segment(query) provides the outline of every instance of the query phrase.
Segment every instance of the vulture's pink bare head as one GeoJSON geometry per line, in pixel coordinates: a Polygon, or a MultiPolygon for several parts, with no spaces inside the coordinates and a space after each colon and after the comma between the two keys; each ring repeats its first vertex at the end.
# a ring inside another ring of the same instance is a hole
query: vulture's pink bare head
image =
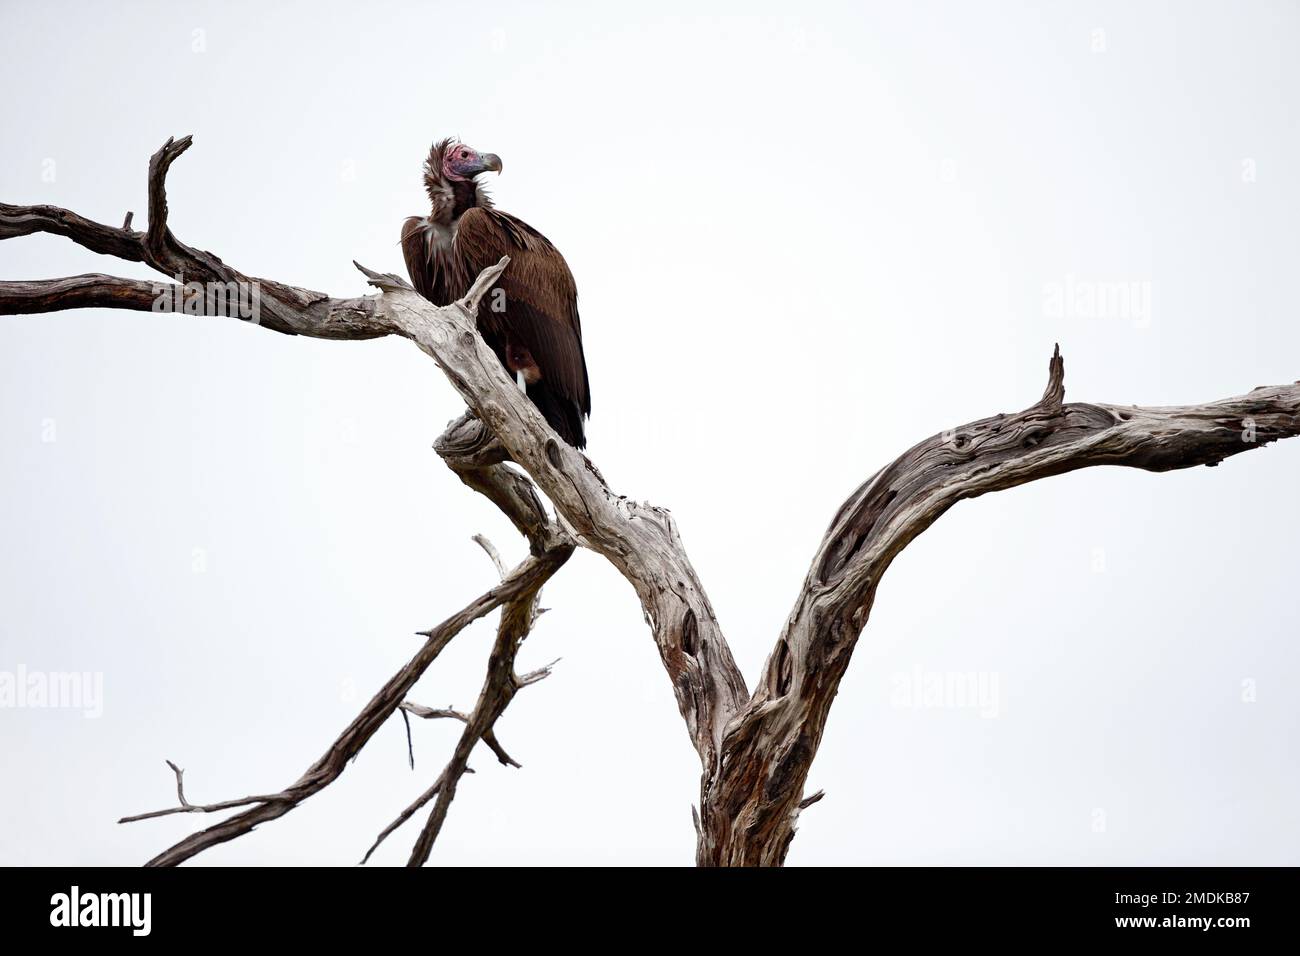
{"type": "Polygon", "coordinates": [[[453,181],[467,181],[482,173],[490,171],[501,172],[503,167],[500,157],[492,153],[482,153],[464,144],[452,140],[445,142],[441,157],[441,170],[446,179],[453,181]]]}

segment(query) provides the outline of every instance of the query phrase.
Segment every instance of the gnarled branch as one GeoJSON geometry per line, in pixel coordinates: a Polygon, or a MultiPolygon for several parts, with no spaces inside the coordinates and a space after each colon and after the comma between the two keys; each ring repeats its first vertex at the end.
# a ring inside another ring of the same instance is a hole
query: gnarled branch
{"type": "Polygon", "coordinates": [[[211,847],[246,834],[259,825],[282,816],[332,783],[403,701],[409,691],[447,645],[464,627],[499,607],[532,594],[568,559],[573,547],[560,545],[543,556],[530,555],[507,578],[427,633],[426,641],[410,661],[381,689],[320,758],[300,778],[279,793],[200,807],[187,807],[129,817],[119,822],[128,822],[174,812],[210,812],[252,802],[257,806],[190,836],[148,861],[150,866],[174,866],[211,847]]]}
{"type": "MultiPolygon", "coordinates": [[[[191,137],[168,141],[150,160],[148,182],[150,220],[147,232],[132,231],[129,212],[122,228],[107,226],[57,206],[0,204],[0,240],[41,233],[63,236],[94,252],[132,262],[142,262],[178,284],[192,286],[185,300],[194,303],[193,286],[232,288],[256,293],[258,307],[254,323],[282,333],[334,339],[369,339],[389,334],[394,331],[376,318],[376,297],[336,299],[318,292],[250,276],[233,269],[216,256],[180,243],[167,226],[166,175],[173,161],[191,145],[191,137]]],[[[175,286],[90,273],[65,279],[0,281],[0,314],[25,314],[75,308],[106,307],[140,311],[173,312],[177,298],[175,286]]],[[[230,315],[228,307],[216,311],[196,304],[186,312],[207,315],[230,315]]]]}
{"type": "Polygon", "coordinates": [[[1202,405],[1152,409],[1064,402],[1064,364],[1058,348],[1050,361],[1048,385],[1041,400],[1021,413],[983,419],[924,440],[864,483],[840,508],[825,536],[774,652],[769,656],[752,699],[726,730],[716,800],[707,804],[698,855],[700,863],[754,865],[781,864],[794,833],[794,820],[811,762],[820,743],[828,713],[857,640],[866,623],[880,578],[900,551],[956,502],[1093,465],[1118,465],[1157,471],[1216,464],[1228,457],[1300,433],[1300,385],[1258,388],[1246,395],[1202,405]]]}
{"type": "Polygon", "coordinates": [[[722,729],[748,700],[748,691],[668,511],[615,494],[588,458],[556,436],[530,401],[511,384],[495,355],[476,332],[474,312],[435,311],[414,291],[386,290],[379,305],[379,316],[433,357],[479,421],[463,420],[461,442],[477,455],[498,444],[510,460],[521,466],[551,502],[582,545],[606,557],[635,588],[676,692],[678,704],[706,772],[715,764],[722,729]],[[491,430],[494,441],[472,434],[475,427],[491,430]]]}

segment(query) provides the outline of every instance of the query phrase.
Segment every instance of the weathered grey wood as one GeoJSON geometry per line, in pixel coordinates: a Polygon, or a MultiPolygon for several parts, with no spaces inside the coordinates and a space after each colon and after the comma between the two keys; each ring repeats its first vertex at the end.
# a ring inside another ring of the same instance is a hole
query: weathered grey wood
{"type": "Polygon", "coordinates": [[[614,494],[582,454],[555,439],[534,407],[512,386],[473,327],[473,312],[432,311],[414,292],[385,293],[379,312],[437,361],[474,412],[488,424],[503,448],[537,482],[583,545],[607,557],[636,588],[703,764],[698,862],[703,865],[780,865],[788,849],[809,769],[820,742],[829,708],[867,618],[880,577],[900,550],[957,501],[1089,466],[1107,464],[1161,471],[1207,464],[1300,432],[1300,389],[1295,385],[1256,389],[1247,395],[1199,406],[1146,408],[1064,403],[1064,364],[1058,349],[1049,366],[1049,384],[1042,399],[1022,413],[989,417],[924,441],[868,480],[839,510],[819,549],[798,600],[751,700],[667,512],[614,494]]]}
{"type": "Polygon", "coordinates": [[[433,808],[412,849],[407,866],[423,866],[427,861],[446,818],[460,779],[468,767],[468,759],[477,742],[491,732],[496,722],[524,683],[515,672],[515,661],[521,644],[528,635],[535,620],[533,611],[541,581],[535,588],[502,607],[496,638],[489,659],[487,673],[475,707],[442,775],[433,808]]]}
{"type": "MultiPolygon", "coordinates": [[[[397,290],[383,293],[378,315],[434,358],[477,417],[492,431],[512,461],[522,467],[550,500],[580,543],[609,559],[636,590],[676,694],[679,708],[706,771],[716,764],[723,727],[749,698],[745,684],[668,511],[613,493],[589,459],[554,435],[534,405],[510,382],[498,359],[476,331],[473,293],[465,306],[438,310],[413,291],[397,290]]],[[[480,280],[490,280],[495,278],[488,269],[480,280]]]]}
{"type": "MultiPolygon", "coordinates": [[[[502,604],[503,617],[485,686],[451,762],[395,826],[434,797],[439,798],[412,854],[412,863],[426,859],[474,743],[485,737],[516,688],[531,680],[513,675],[513,654],[532,621],[535,592],[578,543],[608,558],[636,591],[702,766],[696,861],[702,865],[779,865],[784,862],[799,813],[822,797],[802,794],[835,694],[869,614],[880,578],[898,553],[956,502],[1092,465],[1117,465],[1159,471],[1209,464],[1300,432],[1300,385],[1258,388],[1246,395],[1195,406],[1144,408],[1064,402],[1064,364],[1057,350],[1043,398],[1022,412],[983,419],[919,443],[869,479],[838,509],[813,559],[802,589],[752,696],[748,691],[668,511],[614,493],[588,458],[556,437],[534,406],[519,391],[474,327],[477,303],[509,261],[486,270],[463,302],[437,309],[393,275],[362,270],[382,294],[346,300],[239,274],[215,257],[183,245],[166,229],[165,173],[189,144],[188,138],[166,144],[150,165],[150,226],[146,233],[100,225],[57,207],[0,205],[0,239],[40,232],[65,236],[90,249],[167,271],[182,266],[187,279],[257,281],[274,304],[263,324],[277,331],[331,338],[367,338],[394,333],[407,337],[434,359],[469,407],[434,446],[465,484],[491,500],[529,541],[533,571],[502,604]],[[539,490],[557,511],[552,521],[539,490]]],[[[243,799],[259,805],[181,843],[153,862],[176,862],[288,811],[304,788],[336,777],[343,759],[401,704],[389,687],[299,783],[278,795],[243,799]]],[[[34,282],[0,282],[0,315],[84,307],[148,308],[137,281],[95,275],[34,282]]],[[[207,808],[185,805],[166,812],[193,812],[207,808]]]]}
{"type": "Polygon", "coordinates": [[[0,282],[0,314],[36,314],[82,308],[102,308],[151,311],[161,292],[163,301],[169,305],[177,300],[175,284],[123,278],[101,274],[85,274],[65,278],[0,282]]]}
{"type": "MultiPolygon", "coordinates": [[[[368,339],[390,334],[392,330],[375,320],[376,296],[338,300],[318,292],[244,274],[227,265],[215,255],[180,243],[168,228],[165,177],[173,161],[192,144],[189,136],[167,142],[150,160],[148,182],[150,220],[147,232],[132,231],[129,214],[123,228],[110,227],[56,206],[0,204],[0,240],[41,233],[63,236],[90,250],[127,261],[142,262],[172,280],[182,283],[214,284],[259,290],[259,325],[281,333],[333,339],[368,339]]],[[[0,314],[27,314],[76,308],[103,307],[156,312],[157,284],[103,275],[85,275],[56,280],[21,280],[0,282],[0,314]]],[[[174,285],[165,285],[174,298],[174,285]]]]}
{"type": "MultiPolygon", "coordinates": [[[[470,724],[471,716],[451,708],[432,708],[407,701],[400,705],[401,710],[411,715],[424,719],[436,719],[445,718],[457,720],[464,724],[470,724]]],[[[523,767],[506,752],[491,729],[481,735],[482,742],[492,750],[501,764],[517,768],[523,767]]]]}
{"type": "MultiPolygon", "coordinates": [[[[408,663],[386,683],[322,756],[295,782],[276,794],[244,798],[198,807],[186,804],[167,812],[211,812],[252,803],[249,809],[190,836],[154,857],[147,865],[162,867],[178,865],[210,847],[243,836],[259,825],[283,816],[336,780],[384,722],[399,708],[410,690],[452,639],[471,623],[501,606],[511,606],[522,599],[530,602],[539,587],[564,564],[573,548],[560,546],[542,556],[530,555],[503,581],[424,635],[427,639],[408,663]]],[[[125,818],[120,823],[162,815],[162,811],[125,818]]]]}
{"type": "MultiPolygon", "coordinates": [[[[0,281],[0,315],[38,314],[84,308],[104,308],[169,314],[176,312],[177,288],[176,283],[131,279],[101,274],[86,274],[58,279],[0,281]]],[[[263,314],[257,324],[277,332],[327,339],[358,340],[377,338],[391,333],[374,322],[376,300],[373,296],[339,299],[265,280],[245,278],[236,281],[258,288],[262,294],[273,294],[293,309],[291,321],[286,321],[284,311],[263,314]]],[[[233,315],[228,305],[225,310],[214,310],[205,303],[192,313],[206,316],[233,315]]],[[[183,293],[181,300],[185,309],[191,308],[193,294],[183,293]]]]}
{"type": "Polygon", "coordinates": [[[1058,349],[1050,362],[1048,386],[1041,400],[1021,413],[986,418],[923,441],[869,479],[843,504],[827,531],[779,641],[767,661],[752,699],[727,729],[723,740],[721,769],[703,813],[697,862],[714,865],[780,865],[788,849],[804,784],[839,683],[869,615],[879,580],[897,554],[956,502],[1093,465],[1117,465],[1157,471],[1215,464],[1230,456],[1300,433],[1300,386],[1258,388],[1244,396],[1197,406],[1146,408],[1064,402],[1064,364],[1058,349]]]}

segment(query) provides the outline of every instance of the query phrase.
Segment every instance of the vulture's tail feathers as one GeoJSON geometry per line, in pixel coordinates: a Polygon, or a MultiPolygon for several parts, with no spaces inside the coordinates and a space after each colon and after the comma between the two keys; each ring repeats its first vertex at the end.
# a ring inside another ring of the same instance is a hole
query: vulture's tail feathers
{"type": "Polygon", "coordinates": [[[569,444],[580,449],[585,447],[586,442],[582,416],[576,403],[557,393],[544,380],[527,386],[527,394],[531,401],[536,405],[552,428],[569,444]]]}

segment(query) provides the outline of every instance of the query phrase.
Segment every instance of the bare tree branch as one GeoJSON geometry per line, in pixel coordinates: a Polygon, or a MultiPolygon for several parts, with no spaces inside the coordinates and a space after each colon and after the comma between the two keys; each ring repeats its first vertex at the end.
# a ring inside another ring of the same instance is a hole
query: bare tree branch
{"type": "MultiPolygon", "coordinates": [[[[408,865],[421,866],[426,862],[455,795],[459,779],[468,769],[468,759],[476,743],[481,739],[487,742],[496,721],[525,682],[515,674],[514,665],[519,646],[528,635],[534,619],[531,608],[542,582],[538,582],[537,588],[520,594],[503,606],[496,639],[489,659],[486,678],[473,712],[467,718],[453,711],[447,714],[464,721],[466,726],[449,761],[432,785],[402,812],[397,819],[382,831],[363,858],[364,864],[384,840],[416,812],[436,797],[437,802],[412,852],[408,865]]],[[[493,747],[502,763],[513,763],[497,745],[493,747]]],[[[531,683],[550,673],[548,666],[532,676],[531,683]]]]}
{"type": "Polygon", "coordinates": [[[514,670],[515,659],[520,645],[529,634],[533,621],[532,606],[537,594],[535,590],[503,606],[496,639],[489,660],[484,687],[451,758],[443,772],[434,807],[413,848],[408,862],[408,866],[422,866],[428,859],[434,843],[441,829],[474,745],[490,731],[521,686],[514,670]]]}
{"type": "Polygon", "coordinates": [[[519,675],[516,679],[517,686],[521,688],[534,684],[548,677],[553,673],[553,669],[559,662],[561,658],[557,658],[541,668],[527,673],[523,675],[519,675]]]}
{"type": "MultiPolygon", "coordinates": [[[[446,718],[454,719],[466,724],[470,722],[471,716],[450,708],[442,709],[431,708],[408,701],[400,705],[403,712],[425,719],[433,719],[446,718]]],[[[492,730],[488,730],[482,736],[482,740],[494,753],[501,764],[521,769],[522,765],[513,759],[500,744],[492,730]]]]}
{"type": "Polygon", "coordinates": [[[499,552],[488,538],[480,534],[475,534],[472,539],[483,549],[490,559],[497,570],[500,577],[504,577],[506,573],[506,569],[499,552]]]}
{"type": "Polygon", "coordinates": [[[798,809],[802,811],[821,801],[826,795],[824,790],[819,790],[811,795],[801,800],[798,804],[798,809]]]}
{"type": "Polygon", "coordinates": [[[194,805],[189,802],[184,794],[183,779],[184,771],[168,759],[167,764],[172,770],[176,778],[178,801],[178,806],[121,818],[118,823],[128,823],[181,813],[208,813],[221,811],[251,804],[266,803],[280,799],[280,794],[244,797],[211,804],[194,805]]]}
{"type": "MultiPolygon", "coordinates": [[[[215,845],[239,837],[259,825],[284,815],[303,801],[321,791],[341,775],[349,760],[358,753],[401,703],[411,688],[456,634],[473,621],[524,595],[532,593],[568,559],[573,546],[559,545],[543,556],[530,555],[504,580],[429,632],[427,639],[415,656],[382,688],[320,758],[296,782],[277,794],[192,808],[189,812],[207,812],[255,802],[257,806],[186,838],[149,861],[150,866],[174,866],[215,845]]],[[[164,815],[160,811],[121,821],[164,815]]]]}
{"type": "Polygon", "coordinates": [[[707,802],[697,861],[711,864],[780,865],[793,835],[794,814],[833,700],[857,640],[867,620],[881,576],[902,549],[956,502],[1093,465],[1118,465],[1157,471],[1216,464],[1225,458],[1300,433],[1300,385],[1258,388],[1244,396],[1196,406],[1145,408],[1064,402],[1064,363],[1057,348],[1050,363],[1048,384],[1041,401],[1020,413],[983,419],[924,440],[864,483],[839,510],[825,536],[774,653],[770,654],[752,700],[727,728],[714,800],[707,802]]]}
{"type": "MultiPolygon", "coordinates": [[[[410,714],[426,719],[451,718],[469,725],[471,717],[451,708],[435,709],[410,702],[405,702],[400,706],[404,716],[410,714]]],[[[504,580],[508,572],[499,552],[489,539],[481,534],[476,534],[472,538],[487,554],[497,571],[500,578],[504,580]]],[[[496,755],[500,763],[517,768],[523,768],[520,764],[508,755],[499,743],[493,730],[489,729],[482,734],[481,739],[496,755]]],[[[523,686],[550,675],[551,664],[539,671],[521,678],[516,678],[517,686],[523,686]]],[[[538,614],[536,610],[536,598],[533,602],[534,612],[529,626],[535,625],[538,614]]],[[[409,721],[408,723],[408,746],[409,744],[409,721]]],[[[413,767],[413,755],[411,761],[413,767]]]]}
{"type": "Polygon", "coordinates": [[[127,261],[145,262],[144,249],[140,234],[129,229],[129,221],[120,229],[95,222],[66,209],[48,205],[23,206],[0,203],[0,240],[41,233],[62,236],[92,251],[127,261]]]}
{"type": "MultiPolygon", "coordinates": [[[[432,799],[441,791],[446,775],[445,768],[429,789],[407,807],[389,824],[382,830],[375,840],[367,850],[360,862],[364,866],[381,844],[394,832],[432,799]]],[[[462,772],[473,772],[466,767],[462,772]]]]}
{"type": "Polygon", "coordinates": [[[177,301],[177,290],[174,284],[122,278],[101,274],[85,274],[58,279],[7,281],[0,282],[0,313],[15,314],[35,314],[83,308],[103,308],[150,311],[160,302],[167,307],[156,311],[172,311],[171,305],[177,301]]]}
{"type": "MultiPolygon", "coordinates": [[[[534,591],[520,595],[503,606],[496,640],[489,660],[486,679],[472,714],[466,715],[451,709],[440,711],[407,703],[402,705],[404,711],[424,717],[450,717],[461,720],[466,726],[451,759],[433,785],[380,834],[363,859],[364,864],[386,837],[436,795],[438,801],[412,853],[409,865],[420,866],[426,861],[452,801],[460,778],[468,769],[468,756],[479,739],[491,748],[503,764],[521,768],[501,747],[495,738],[494,725],[519,689],[550,675],[552,664],[522,677],[516,675],[514,665],[519,647],[529,634],[538,616],[537,605],[542,586],[540,582],[534,591]]],[[[504,574],[504,565],[497,550],[485,536],[475,534],[474,539],[490,557],[500,574],[504,574]]]]}
{"type": "Polygon", "coordinates": [[[148,227],[144,239],[147,260],[163,271],[182,272],[185,266],[193,257],[174,237],[167,223],[168,209],[166,198],[165,179],[172,162],[188,149],[192,143],[192,136],[187,135],[178,140],[169,138],[162,148],[151,157],[148,179],[148,227]]]}
{"type": "MultiPolygon", "coordinates": [[[[417,293],[394,289],[381,296],[380,316],[436,360],[479,421],[462,420],[466,432],[483,422],[512,460],[521,466],[548,497],[583,545],[607,557],[636,590],[674,687],[680,709],[707,774],[716,763],[722,729],[749,699],[747,689],[668,511],[615,494],[583,454],[557,438],[535,407],[511,384],[495,355],[476,332],[474,311],[441,310],[435,315],[417,293]]],[[[466,437],[462,443],[480,453],[492,444],[466,437]]]]}
{"type": "MultiPolygon", "coordinates": [[[[142,262],[176,282],[256,290],[259,304],[257,323],[278,332],[336,339],[367,339],[389,334],[394,331],[376,318],[376,297],[335,299],[318,292],[253,277],[234,270],[212,254],[183,245],[168,229],[165,179],[172,162],[190,146],[189,136],[167,142],[150,160],[148,182],[150,221],[147,232],[132,231],[129,216],[122,229],[98,223],[68,210],[48,205],[25,206],[0,203],[0,240],[41,233],[63,236],[94,252],[133,262],[142,262]]],[[[0,314],[25,314],[71,308],[105,307],[146,311],[173,311],[156,303],[161,287],[150,286],[146,297],[144,282],[103,275],[85,275],[67,279],[0,282],[0,314]]],[[[196,314],[230,314],[225,311],[202,311],[196,314]]]]}

